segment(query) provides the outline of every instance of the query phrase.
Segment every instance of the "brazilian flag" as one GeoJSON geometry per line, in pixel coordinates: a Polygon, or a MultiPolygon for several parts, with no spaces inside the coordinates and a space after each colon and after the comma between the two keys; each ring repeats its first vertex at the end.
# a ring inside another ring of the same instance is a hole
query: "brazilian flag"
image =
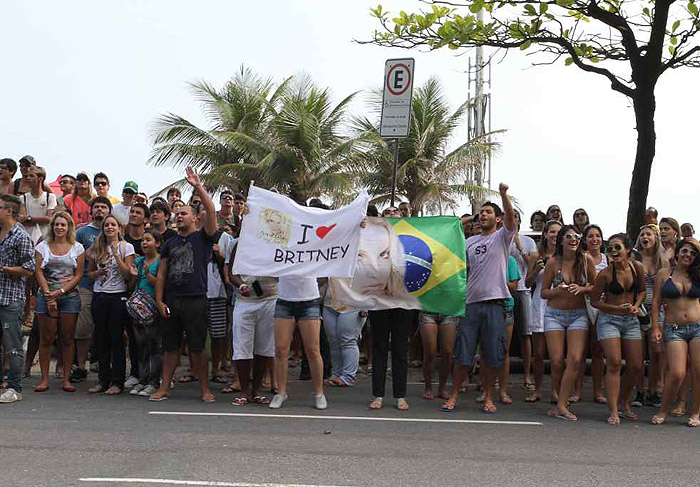
{"type": "Polygon", "coordinates": [[[403,245],[406,263],[405,280],[406,289],[419,300],[423,311],[452,316],[463,316],[465,312],[466,290],[467,283],[465,255],[465,240],[460,218],[447,216],[432,217],[388,218],[403,245]]]}

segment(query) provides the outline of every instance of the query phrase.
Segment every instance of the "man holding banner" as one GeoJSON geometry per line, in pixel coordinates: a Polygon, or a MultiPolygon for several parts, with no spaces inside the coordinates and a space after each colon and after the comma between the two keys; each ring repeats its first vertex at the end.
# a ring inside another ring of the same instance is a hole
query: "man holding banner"
{"type": "Polygon", "coordinates": [[[466,249],[469,268],[467,286],[467,310],[465,318],[461,320],[455,345],[454,358],[456,364],[451,398],[443,404],[441,410],[447,412],[455,411],[459,389],[473,364],[477,346],[481,341],[485,397],[482,408],[485,413],[495,413],[496,409],[492,397],[494,379],[500,368],[507,353],[506,344],[505,301],[510,295],[506,282],[507,265],[510,247],[515,235],[515,222],[513,206],[507,193],[508,186],[501,182],[499,189],[504,211],[495,203],[487,202],[482,206],[479,216],[481,234],[470,237],[466,242],[466,249]],[[498,230],[498,225],[502,220],[504,225],[498,230]]]}

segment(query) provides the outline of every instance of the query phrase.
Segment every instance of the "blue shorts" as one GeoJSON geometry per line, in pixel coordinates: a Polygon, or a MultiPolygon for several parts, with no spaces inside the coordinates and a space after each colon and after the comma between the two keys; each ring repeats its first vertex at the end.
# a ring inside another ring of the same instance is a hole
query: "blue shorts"
{"type": "Polygon", "coordinates": [[[663,332],[664,342],[680,341],[691,342],[695,340],[700,340],[700,322],[692,323],[684,325],[677,325],[670,323],[664,323],[663,328],[663,332]]]}
{"type": "Polygon", "coordinates": [[[642,340],[640,323],[636,316],[622,316],[600,312],[597,322],[597,332],[599,341],[615,338],[630,340],[642,340]]]}
{"type": "Polygon", "coordinates": [[[545,332],[575,330],[587,330],[589,323],[587,313],[585,308],[573,309],[562,309],[547,307],[545,312],[544,327],[545,332]]]}
{"type": "Polygon", "coordinates": [[[506,314],[503,300],[485,301],[468,304],[465,316],[461,318],[458,326],[454,352],[454,360],[458,365],[469,366],[473,365],[475,354],[480,341],[483,353],[482,359],[487,366],[497,368],[501,366],[506,356],[506,314]]]}
{"type": "MultiPolygon", "coordinates": [[[[57,297],[58,311],[59,314],[79,314],[81,306],[80,296],[77,292],[70,294],[57,297]]],[[[39,291],[35,301],[35,305],[34,312],[37,314],[48,314],[48,305],[45,297],[42,291],[39,291]]]]}
{"type": "Polygon", "coordinates": [[[314,300],[294,302],[278,299],[275,307],[274,318],[302,320],[319,320],[321,315],[320,308],[321,299],[319,298],[314,300]]]}

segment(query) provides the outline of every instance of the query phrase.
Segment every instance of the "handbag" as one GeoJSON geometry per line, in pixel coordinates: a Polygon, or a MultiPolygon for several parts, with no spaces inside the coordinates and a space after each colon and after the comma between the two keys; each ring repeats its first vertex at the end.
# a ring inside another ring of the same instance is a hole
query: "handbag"
{"type": "MultiPolygon", "coordinates": [[[[158,314],[158,308],[155,299],[143,289],[138,289],[129,297],[126,303],[127,312],[138,325],[145,327],[151,326],[155,321],[158,314]]],[[[139,278],[144,265],[143,260],[139,266],[139,278]]]]}
{"type": "MultiPolygon", "coordinates": [[[[586,311],[590,325],[595,325],[600,311],[592,306],[589,293],[584,295],[584,300],[586,311]]],[[[584,275],[588,285],[587,265],[584,264],[584,275]]]]}

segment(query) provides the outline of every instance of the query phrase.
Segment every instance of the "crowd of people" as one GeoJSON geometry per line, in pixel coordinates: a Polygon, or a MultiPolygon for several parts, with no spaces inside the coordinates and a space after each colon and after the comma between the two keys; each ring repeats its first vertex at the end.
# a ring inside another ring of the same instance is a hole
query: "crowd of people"
{"type": "MultiPolygon", "coordinates": [[[[312,381],[314,407],[327,409],[326,387],[354,387],[363,354],[372,377],[371,410],[383,408],[390,353],[392,390],[397,410],[408,411],[407,384],[409,364],[422,362],[425,400],[442,399],[441,411],[453,412],[475,369],[479,370],[478,402],[484,414],[514,402],[509,393],[511,341],[516,334],[523,359],[525,402],[541,402],[547,357],[551,372],[550,416],[571,422],[578,419],[571,407],[583,399],[582,386],[590,354],[594,401],[609,406],[608,424],[638,420],[634,407],[658,407],[651,423],[660,425],[670,416],[687,416],[687,426],[700,426],[700,376],[700,245],[693,237],[693,227],[649,208],[635,243],[623,232],[604,238],[602,228],[590,222],[585,209],[577,209],[567,225],[557,204],[531,214],[529,231],[523,227],[520,213],[512,207],[506,184],[499,185],[501,201],[484,203],[477,215],[463,215],[468,271],[465,317],[455,317],[404,309],[372,310],[334,309],[326,279],[237,275],[232,272],[237,253],[237,239],[246,210],[245,196],[226,190],[219,192],[219,209],[197,174],[188,167],[185,175],[193,194],[186,203],[177,187],[168,189],[166,197],[148,198],[134,181],[125,182],[120,199],[110,196],[110,179],[104,172],[61,176],[54,190],[47,182],[47,173],[30,155],[19,159],[20,178],[14,177],[19,165],[10,158],[0,159],[0,313],[3,359],[0,404],[20,401],[37,354],[41,372],[33,392],[49,390],[52,357],[57,357],[55,372],[65,393],[75,393],[75,384],[87,380],[96,363],[97,379],[88,392],[115,396],[124,392],[158,402],[168,399],[176,382],[198,381],[202,402],[216,401],[210,382],[224,384],[218,394],[235,393],[232,405],[263,404],[278,410],[288,399],[288,371],[302,355],[301,376],[312,381]],[[188,356],[186,374],[174,377],[184,355],[188,356]],[[436,357],[440,360],[437,390],[432,389],[436,357]],[[412,344],[418,329],[422,351],[412,344]]],[[[381,217],[409,217],[410,203],[384,208],[381,217]]],[[[307,205],[329,209],[316,197],[307,205]]],[[[380,216],[376,206],[368,206],[367,216],[380,216]]]]}

